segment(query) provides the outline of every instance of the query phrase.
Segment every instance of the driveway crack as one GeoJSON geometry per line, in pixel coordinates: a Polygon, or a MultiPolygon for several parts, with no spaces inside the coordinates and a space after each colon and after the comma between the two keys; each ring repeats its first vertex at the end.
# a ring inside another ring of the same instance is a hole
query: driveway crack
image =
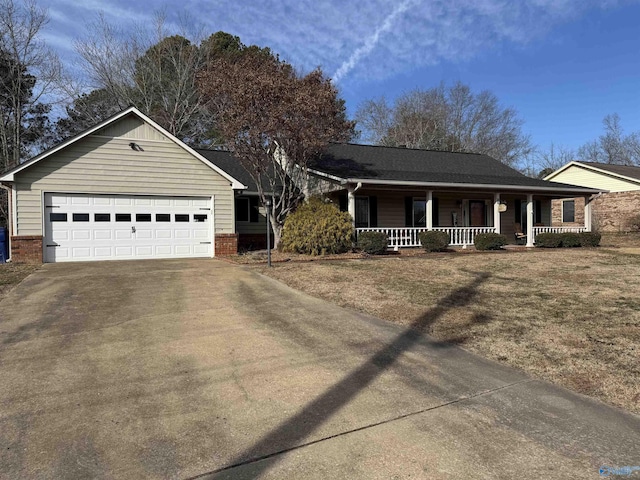
{"type": "Polygon", "coordinates": [[[429,407],[403,414],[377,422],[370,423],[357,428],[348,430],[297,445],[243,461],[191,477],[184,480],[195,480],[204,478],[219,473],[261,461],[327,441],[354,433],[367,430],[375,427],[391,423],[456,404],[487,395],[516,386],[534,381],[536,379],[526,379],[522,380],[486,390],[479,391],[468,395],[464,395],[452,400],[429,407]]]}

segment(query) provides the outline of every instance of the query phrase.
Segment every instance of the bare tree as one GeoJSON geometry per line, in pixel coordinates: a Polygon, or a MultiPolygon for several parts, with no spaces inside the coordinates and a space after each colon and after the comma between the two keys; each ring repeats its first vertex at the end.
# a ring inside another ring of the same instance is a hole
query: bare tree
{"type": "Polygon", "coordinates": [[[536,152],[535,158],[535,162],[538,172],[537,177],[543,178],[570,162],[576,159],[576,153],[571,149],[561,146],[557,146],[552,142],[546,150],[536,152]]]}
{"type": "Polygon", "coordinates": [[[269,50],[253,46],[245,46],[238,37],[220,31],[205,38],[200,31],[194,31],[185,25],[180,28],[178,34],[170,34],[165,25],[165,19],[163,13],[157,13],[153,26],[140,25],[133,31],[125,31],[110,23],[101,14],[92,24],[87,35],[76,42],[76,49],[83,61],[83,65],[95,90],[104,92],[112,97],[119,110],[134,105],[180,139],[194,146],[208,147],[217,145],[219,140],[216,128],[211,116],[204,108],[201,94],[196,84],[197,73],[218,57],[231,57],[241,55],[248,51],[269,52],[269,50]]]}
{"type": "Polygon", "coordinates": [[[46,137],[45,125],[48,120],[46,116],[59,88],[62,69],[58,58],[54,53],[40,38],[41,31],[48,22],[47,10],[38,7],[34,0],[25,0],[19,3],[13,0],[0,0],[0,171],[18,164],[25,157],[33,154],[44,147],[43,142],[46,137]]]}
{"type": "Polygon", "coordinates": [[[319,69],[305,75],[298,75],[290,65],[265,52],[253,51],[239,58],[220,58],[211,63],[208,69],[200,75],[200,85],[211,112],[217,118],[220,131],[230,150],[252,177],[264,205],[268,197],[274,201],[267,213],[271,221],[276,247],[280,240],[285,218],[303,200],[309,162],[325,148],[329,141],[345,141],[353,136],[354,123],[346,120],[344,102],[337,97],[337,90],[319,69]]]}
{"type": "Polygon", "coordinates": [[[529,138],[521,132],[523,123],[513,108],[505,108],[500,105],[496,96],[487,90],[474,95],[469,87],[461,83],[457,83],[450,87],[446,87],[442,84],[437,87],[426,90],[415,90],[400,96],[391,107],[384,98],[364,102],[357,111],[356,118],[364,133],[364,138],[373,143],[391,146],[403,146],[445,151],[457,151],[483,153],[490,155],[511,166],[531,153],[532,149],[529,138]]]}
{"type": "Polygon", "coordinates": [[[605,116],[603,120],[604,132],[597,140],[589,142],[582,146],[578,150],[578,157],[583,160],[601,163],[627,165],[640,165],[640,132],[634,132],[626,136],[619,115],[615,113],[605,116]]]}

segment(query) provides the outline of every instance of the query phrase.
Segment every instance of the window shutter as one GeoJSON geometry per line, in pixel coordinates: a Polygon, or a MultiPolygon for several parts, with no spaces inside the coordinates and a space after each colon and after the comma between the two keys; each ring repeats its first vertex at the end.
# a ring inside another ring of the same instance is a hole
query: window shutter
{"type": "Polygon", "coordinates": [[[256,196],[251,196],[250,198],[249,196],[250,206],[250,222],[255,223],[259,222],[259,198],[256,196]]]}
{"type": "Polygon", "coordinates": [[[439,203],[438,198],[434,197],[432,197],[432,223],[433,227],[439,227],[439,203]]]}
{"type": "Polygon", "coordinates": [[[370,215],[369,224],[370,227],[378,227],[378,221],[377,196],[369,196],[369,217],[370,215]]]}
{"type": "Polygon", "coordinates": [[[413,197],[405,197],[405,226],[408,227],[412,227],[413,225],[413,197]]]}
{"type": "Polygon", "coordinates": [[[515,209],[514,207],[515,215],[515,223],[520,223],[522,226],[521,204],[521,200],[516,198],[515,203],[515,209]]]}
{"type": "Polygon", "coordinates": [[[535,200],[535,214],[534,223],[541,223],[542,221],[542,204],[540,200],[535,200]]]}
{"type": "Polygon", "coordinates": [[[348,211],[348,198],[346,193],[339,195],[339,208],[341,212],[345,212],[348,211]]]}

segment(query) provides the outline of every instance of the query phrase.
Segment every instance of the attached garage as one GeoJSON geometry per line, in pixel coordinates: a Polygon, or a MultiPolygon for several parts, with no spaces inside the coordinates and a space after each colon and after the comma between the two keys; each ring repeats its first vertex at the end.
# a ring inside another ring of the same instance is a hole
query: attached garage
{"type": "Polygon", "coordinates": [[[236,253],[237,249],[237,233],[235,227],[234,197],[247,187],[179,140],[133,107],[6,173],[0,179],[1,184],[10,190],[11,211],[10,234],[12,260],[20,262],[59,262],[167,258],[195,258],[236,253]]]}
{"type": "Polygon", "coordinates": [[[213,257],[213,219],[211,215],[211,198],[146,196],[61,194],[45,193],[45,216],[44,261],[51,262],[132,259],[213,257]]]}

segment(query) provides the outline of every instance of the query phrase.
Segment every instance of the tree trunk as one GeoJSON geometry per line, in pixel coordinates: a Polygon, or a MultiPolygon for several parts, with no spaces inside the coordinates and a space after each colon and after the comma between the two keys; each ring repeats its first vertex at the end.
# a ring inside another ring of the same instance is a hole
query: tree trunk
{"type": "Polygon", "coordinates": [[[281,239],[283,226],[278,224],[274,222],[271,223],[274,237],[274,240],[273,249],[277,249],[280,243],[281,239]]]}

